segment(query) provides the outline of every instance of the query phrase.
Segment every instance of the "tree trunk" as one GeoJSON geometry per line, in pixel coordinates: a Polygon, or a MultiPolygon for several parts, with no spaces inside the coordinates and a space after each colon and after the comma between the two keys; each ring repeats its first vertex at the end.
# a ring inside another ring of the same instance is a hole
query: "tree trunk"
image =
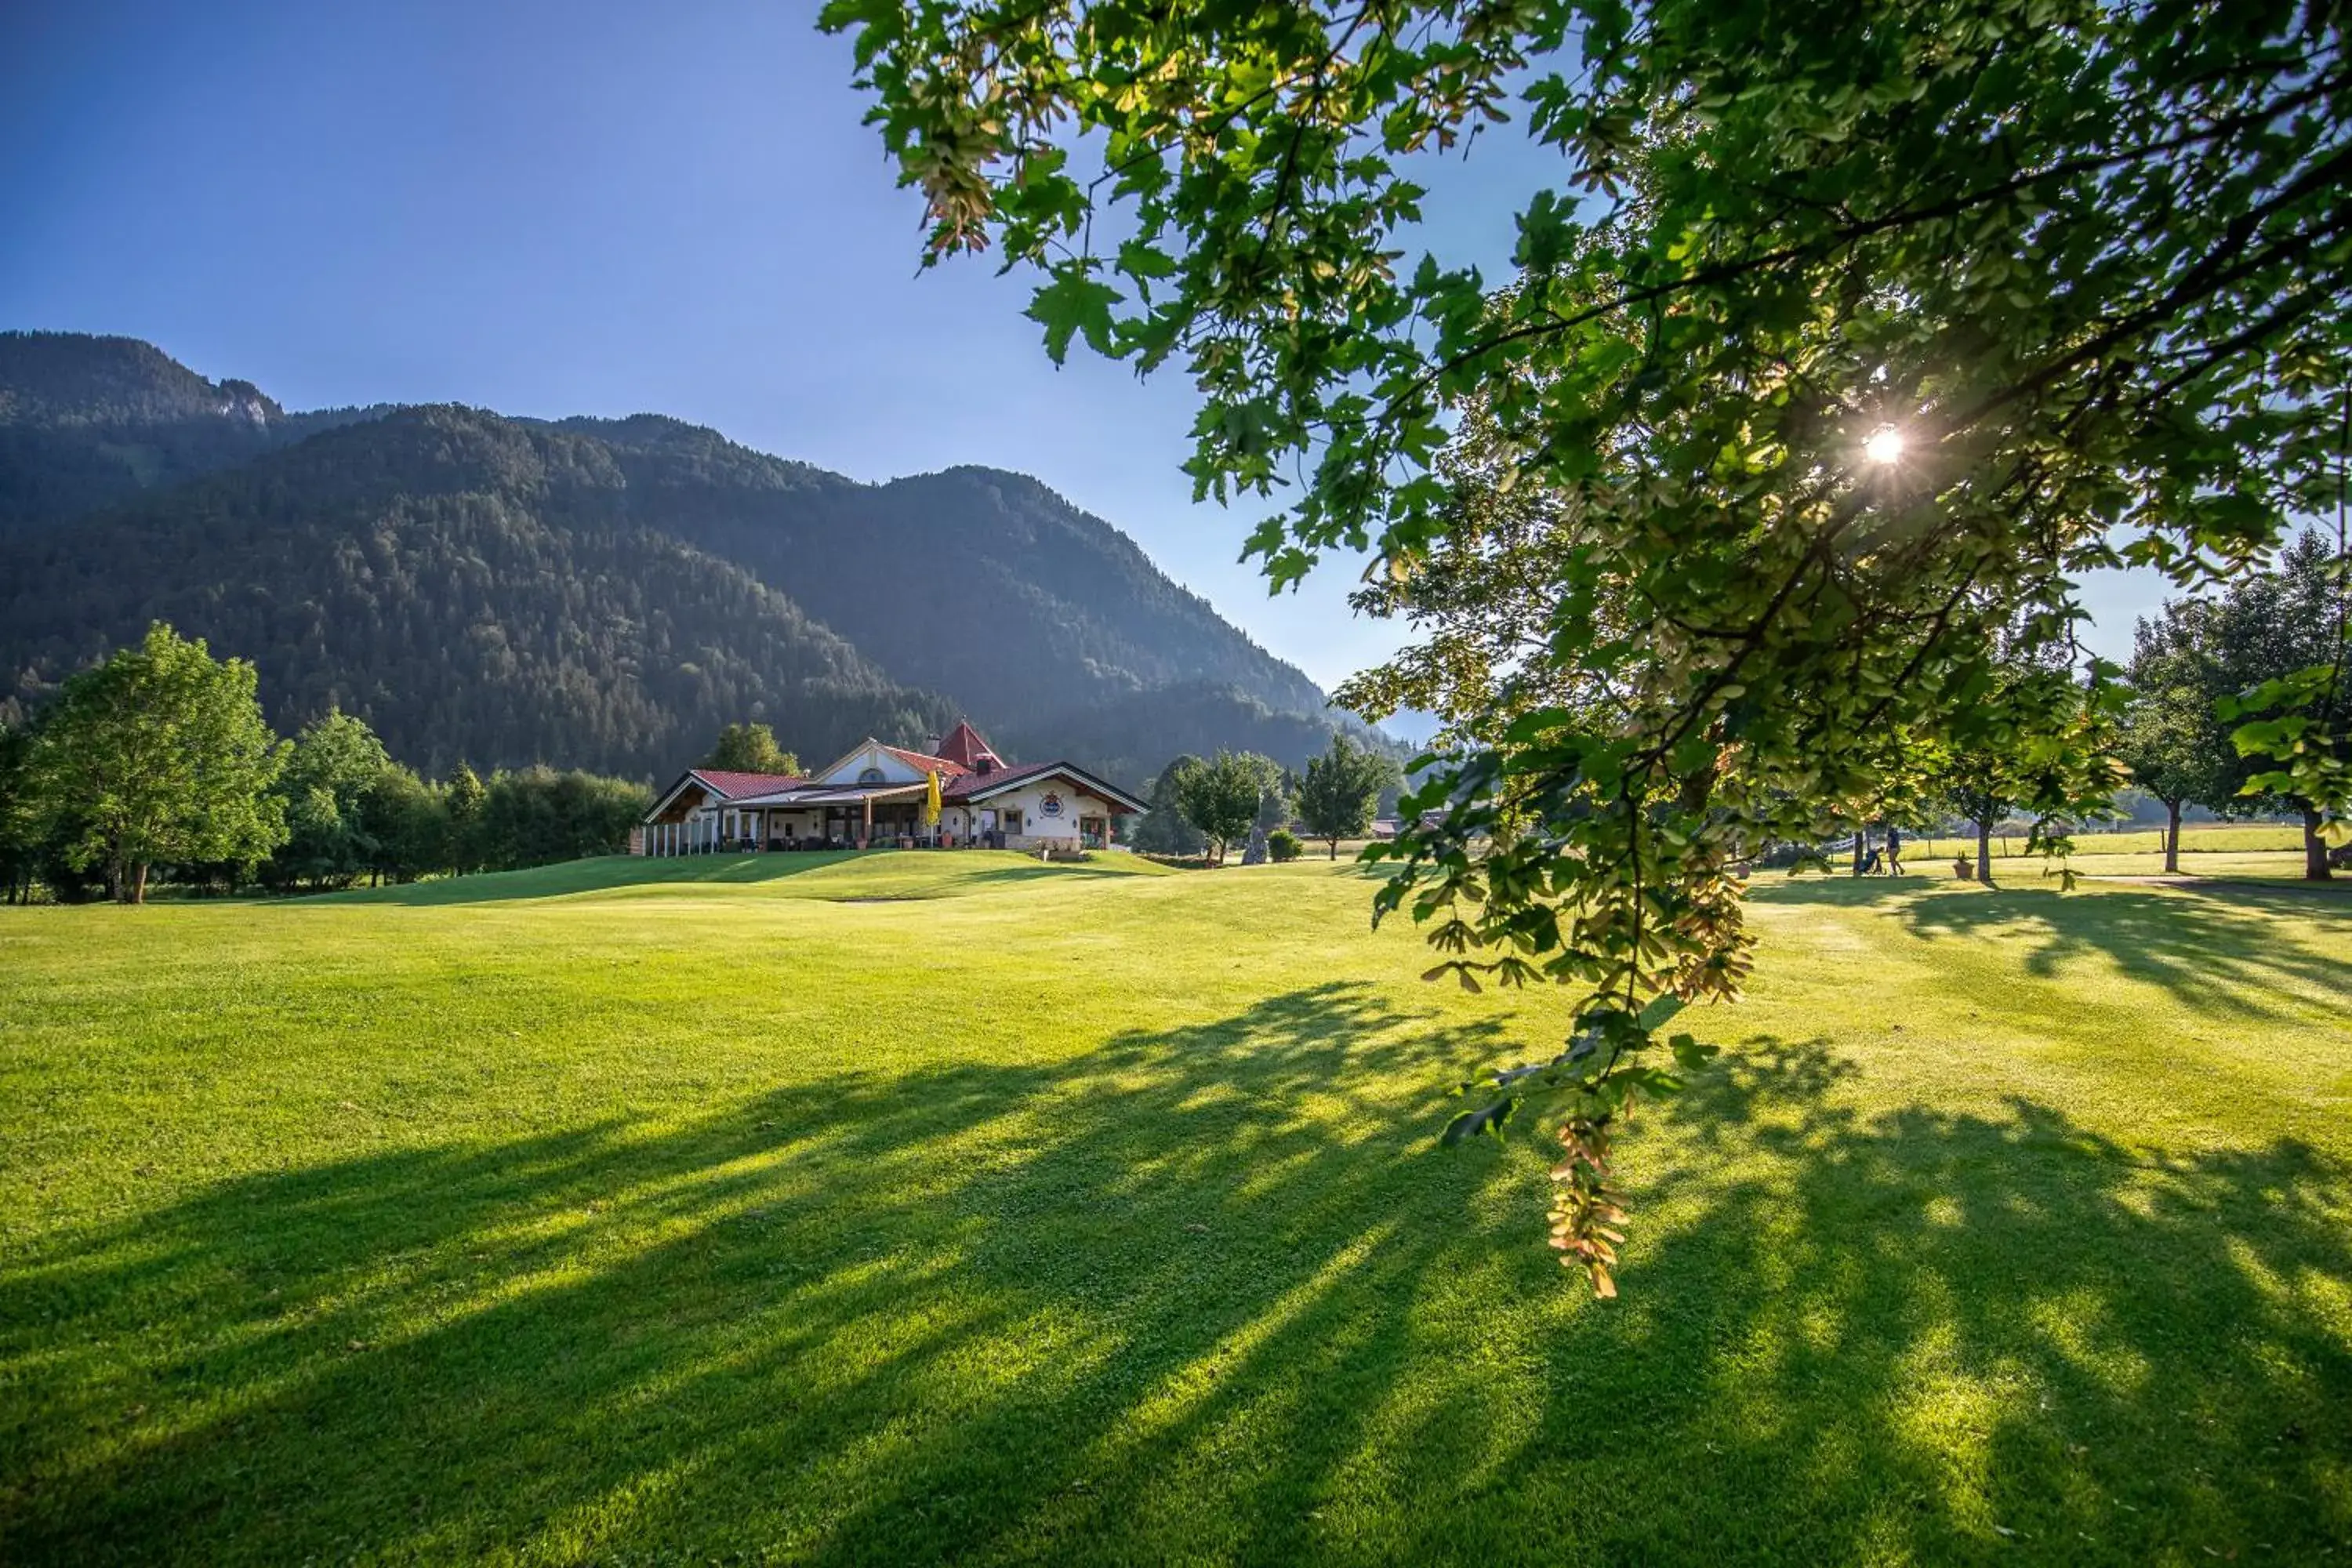
{"type": "Polygon", "coordinates": [[[2319,832],[2323,816],[2315,809],[2307,805],[2303,808],[2304,841],[2306,860],[2305,877],[2306,880],[2320,881],[2332,880],[2332,875],[2328,863],[2328,847],[2319,832]]]}
{"type": "Polygon", "coordinates": [[[1859,826],[1855,833],[1852,851],[1851,874],[1855,877],[1863,875],[1865,833],[1859,826]]]}
{"type": "Polygon", "coordinates": [[[2164,869],[2168,874],[2176,874],[2179,871],[2179,837],[2182,806],[2179,800],[2166,802],[2168,808],[2168,827],[2166,831],[2164,869]]]}
{"type": "Polygon", "coordinates": [[[1336,837],[1328,840],[1329,851],[1328,858],[1336,862],[1338,838],[1336,837]]]}
{"type": "Polygon", "coordinates": [[[149,868],[146,862],[137,862],[132,868],[130,902],[135,904],[143,904],[149,868]]]}
{"type": "Polygon", "coordinates": [[[1977,870],[1979,881],[1989,888],[1993,883],[1990,847],[1991,826],[1990,822],[1980,821],[1976,824],[1978,838],[1977,852],[1977,870]]]}

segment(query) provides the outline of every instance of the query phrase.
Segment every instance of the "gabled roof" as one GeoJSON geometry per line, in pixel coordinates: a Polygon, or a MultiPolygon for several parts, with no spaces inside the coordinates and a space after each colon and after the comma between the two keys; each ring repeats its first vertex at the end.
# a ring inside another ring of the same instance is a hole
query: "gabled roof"
{"type": "Polygon", "coordinates": [[[658,796],[644,819],[650,824],[689,785],[698,785],[723,804],[755,795],[772,794],[803,785],[807,782],[804,776],[706,769],[689,769],[667,790],[658,796]]]}
{"type": "Polygon", "coordinates": [[[816,782],[827,779],[868,751],[888,754],[920,773],[934,773],[951,778],[966,770],[951,760],[904,748],[888,745],[869,737],[823,768],[814,771],[808,776],[816,782]]]}
{"type": "Polygon", "coordinates": [[[1053,772],[1061,764],[1048,763],[1013,767],[999,767],[986,773],[970,773],[942,781],[942,800],[965,801],[1027,782],[1053,772]]]}
{"type": "Polygon", "coordinates": [[[981,772],[981,760],[985,757],[994,767],[1001,768],[1005,764],[967,720],[960,719],[956,726],[935,744],[935,753],[939,758],[956,763],[965,771],[981,772]]]}
{"type": "Polygon", "coordinates": [[[941,773],[946,778],[963,774],[971,771],[965,764],[949,757],[921,752],[877,742],[879,750],[886,752],[922,772],[941,773]]]}
{"type": "Polygon", "coordinates": [[[942,801],[970,805],[1049,776],[1058,776],[1129,813],[1149,810],[1148,803],[1091,773],[1065,762],[1052,762],[994,771],[984,774],[970,773],[948,782],[942,787],[942,801]]]}
{"type": "Polygon", "coordinates": [[[730,801],[749,795],[771,793],[807,783],[805,775],[695,769],[689,771],[689,776],[701,780],[716,793],[730,801]]]}

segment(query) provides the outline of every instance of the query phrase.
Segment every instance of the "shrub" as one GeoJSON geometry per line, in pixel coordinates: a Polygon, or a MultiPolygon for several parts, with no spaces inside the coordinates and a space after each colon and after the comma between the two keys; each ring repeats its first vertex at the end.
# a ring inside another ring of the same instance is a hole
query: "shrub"
{"type": "Polygon", "coordinates": [[[1286,828],[1277,828],[1267,835],[1266,842],[1269,858],[1276,862],[1287,862],[1297,858],[1303,851],[1303,841],[1286,828]]]}

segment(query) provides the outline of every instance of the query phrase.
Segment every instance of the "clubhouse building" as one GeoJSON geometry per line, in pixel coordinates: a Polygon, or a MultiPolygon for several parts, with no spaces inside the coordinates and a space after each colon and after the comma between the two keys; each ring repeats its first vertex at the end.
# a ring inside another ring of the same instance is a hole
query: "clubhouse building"
{"type": "Polygon", "coordinates": [[[992,847],[1066,852],[1108,847],[1115,818],[1146,810],[1146,802],[1067,763],[1007,765],[968,722],[960,722],[928,752],[887,745],[870,738],[828,767],[803,776],[690,769],[662,795],[631,837],[631,853],[649,856],[847,847],[992,847]]]}

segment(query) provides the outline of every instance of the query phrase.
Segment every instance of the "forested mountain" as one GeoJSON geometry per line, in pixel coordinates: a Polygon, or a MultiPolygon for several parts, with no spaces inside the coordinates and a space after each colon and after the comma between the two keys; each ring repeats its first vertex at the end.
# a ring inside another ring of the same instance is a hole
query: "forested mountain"
{"type": "Polygon", "coordinates": [[[151,489],[227,467],[379,410],[331,410],[291,416],[247,381],[209,382],[146,342],[126,338],[12,331],[0,333],[0,538],[76,517],[151,489]]]}
{"type": "Polygon", "coordinates": [[[668,530],[789,586],[798,600],[904,679],[943,688],[975,678],[1013,686],[1021,717],[1057,711],[1082,701],[1184,682],[1226,685],[1276,710],[1320,713],[1326,698],[1306,676],[1250,643],[1202,599],[1171,582],[1126,535],[1026,476],[972,467],[868,486],[739,447],[711,431],[650,416],[623,421],[566,420],[561,428],[596,437],[615,449],[639,506],[668,530]]]}
{"type": "Polygon", "coordinates": [[[747,449],[710,431],[658,416],[545,423],[450,407],[287,413],[249,383],[207,381],[142,342],[56,334],[0,334],[0,701],[26,707],[66,672],[161,618],[257,664],[273,721],[287,729],[334,705],[368,719],[400,757],[425,769],[549,762],[646,776],[672,771],[726,721],[763,719],[806,759],[833,754],[866,732],[919,743],[966,711],[1013,755],[1062,754],[1139,785],[1179,752],[1248,747],[1298,766],[1344,721],[1302,673],[1273,658],[1162,574],[1127,537],[1024,476],[974,468],[872,485],[747,449]]]}
{"type": "Polygon", "coordinates": [[[814,752],[845,750],[867,732],[916,737],[953,721],[946,699],[903,687],[751,573],[632,522],[611,452],[596,443],[464,410],[431,407],[338,430],[238,468],[0,549],[0,636],[12,661],[50,679],[134,637],[153,617],[257,662],[270,718],[283,731],[335,706],[367,719],[396,756],[436,774],[462,758],[493,765],[543,761],[644,776],[688,760],[725,721],[764,717],[814,752]]]}

